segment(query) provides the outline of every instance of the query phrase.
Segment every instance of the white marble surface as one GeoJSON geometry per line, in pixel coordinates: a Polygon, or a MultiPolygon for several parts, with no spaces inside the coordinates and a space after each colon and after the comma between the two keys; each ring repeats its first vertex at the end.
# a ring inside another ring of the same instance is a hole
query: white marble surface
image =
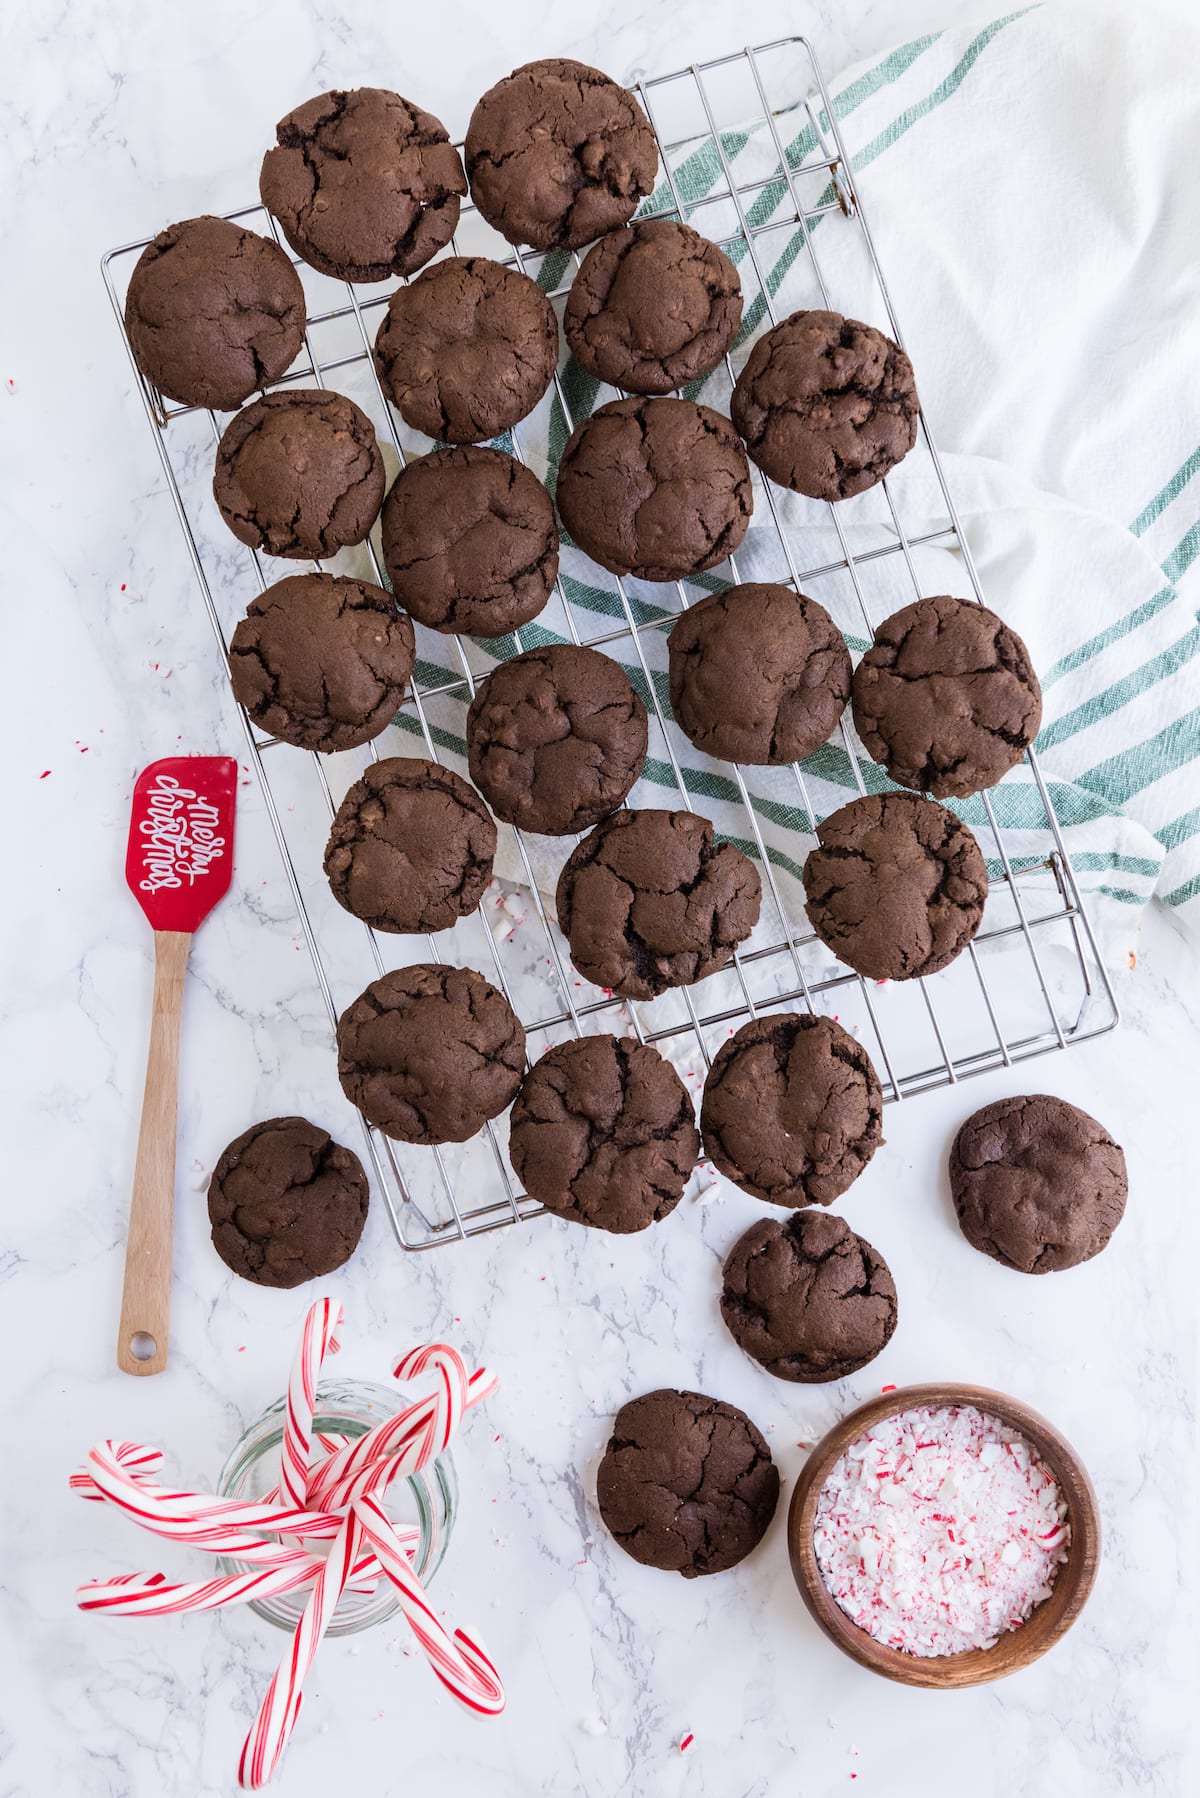
{"type": "MultiPolygon", "coordinates": [[[[1200,953],[1157,914],[1114,974],[1125,1019],[1119,1032],[1028,1069],[888,1109],[888,1143],[843,1208],[886,1252],[901,1291],[902,1325],[884,1357],[844,1386],[791,1389],[763,1375],[726,1339],[714,1304],[720,1257],[761,1208],[727,1187],[716,1204],[685,1206],[652,1237],[607,1241],[547,1222],[425,1257],[402,1256],[377,1205],[355,1262],[328,1285],[348,1309],[344,1371],[381,1376],[389,1351],[438,1330],[486,1352],[504,1386],[461,1443],[462,1517],[436,1596],[484,1636],[508,1679],[510,1709],[499,1723],[473,1724],[445,1703],[393,1629],[324,1650],[279,1791],[304,1798],[337,1780],[391,1793],[817,1798],[851,1789],[883,1798],[1092,1798],[1187,1793],[1196,1670],[1194,1437],[1195,1073],[1200,1057],[1200,953]],[[1107,1536],[1100,1580],[1084,1619],[1053,1656],[1002,1686],[949,1696],[891,1688],[839,1657],[808,1623],[788,1576],[782,1510],[761,1550],[735,1573],[690,1584],[635,1566],[607,1541],[594,1511],[594,1468],[614,1408],[654,1384],[696,1385],[743,1404],[768,1433],[789,1484],[813,1436],[882,1383],[940,1376],[1000,1385],[1047,1411],[1075,1441],[1097,1481],[1107,1536]],[[1058,1092],[1102,1116],[1126,1146],[1133,1190],[1126,1220],[1105,1256],[1063,1277],[1025,1282],[973,1254],[952,1224],[943,1160],[955,1124],[979,1103],[1025,1086],[1058,1092]]],[[[183,1479],[211,1479],[242,1424],[279,1391],[308,1293],[269,1294],[233,1281],[210,1250],[199,1177],[251,1116],[306,1109],[356,1140],[332,1074],[327,1027],[254,791],[245,789],[236,887],[195,944],[184,1029],[172,1366],[160,1379],[136,1383],[114,1372],[112,1354],[150,991],[149,936],[119,876],[128,794],[134,772],[156,754],[237,744],[237,728],[95,265],[101,250],[176,217],[244,202],[271,121],[321,87],[375,79],[414,93],[461,130],[474,95],[516,61],[558,50],[630,75],[800,28],[812,35],[828,71],[954,17],[948,0],[654,5],[651,0],[431,7],[189,0],[150,10],[129,0],[38,0],[15,14],[1,102],[0,445],[7,591],[10,787],[16,798],[2,932],[8,1214],[3,1249],[4,1428],[0,1785],[3,1798],[193,1798],[231,1791],[238,1745],[281,1642],[246,1615],[145,1623],[80,1618],[71,1601],[78,1579],[141,1564],[183,1569],[106,1512],[71,1500],[65,1475],[98,1434],[163,1441],[183,1479]]]]}

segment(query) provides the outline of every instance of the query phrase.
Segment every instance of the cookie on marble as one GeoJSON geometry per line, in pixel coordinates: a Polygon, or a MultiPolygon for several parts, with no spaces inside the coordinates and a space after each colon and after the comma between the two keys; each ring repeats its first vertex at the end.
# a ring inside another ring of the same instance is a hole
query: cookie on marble
{"type": "Polygon", "coordinates": [[[980,927],[989,885],[984,858],[970,829],[947,808],[915,794],[895,791],[855,799],[817,825],[818,846],[807,857],[803,870],[807,915],[818,935],[840,960],[859,973],[875,979],[907,979],[932,974],[949,965],[966,947],[980,927]]]}
{"type": "Polygon", "coordinates": [[[220,217],[204,216],[172,224],[155,237],[138,259],[127,292],[124,316],[128,338],[139,369],[163,395],[182,404],[232,412],[255,391],[282,378],[303,347],[305,299],[300,280],[287,254],[273,241],[220,217]]]}
{"type": "Polygon", "coordinates": [[[958,1131],[950,1155],[950,1183],[957,1217],[966,1239],[976,1248],[1012,1269],[1031,1274],[1065,1270],[1089,1259],[1104,1250],[1124,1213],[1128,1187],[1124,1153],[1099,1122],[1082,1110],[1053,1095],[1034,1094],[999,1100],[974,1113],[958,1131]]]}
{"type": "Polygon", "coordinates": [[[451,240],[458,223],[461,197],[468,191],[461,161],[439,119],[395,93],[377,87],[325,92],[288,113],[276,127],[277,145],[265,154],[260,176],[260,196],[295,252],[321,273],[352,282],[381,281],[393,275],[410,276],[451,240]]]}
{"type": "Polygon", "coordinates": [[[478,972],[445,964],[413,964],[380,976],[340,1015],[337,1028],[339,1078],[347,1097],[371,1123],[393,1139],[427,1146],[467,1140],[508,1107],[517,1094],[525,1068],[525,1031],[505,997],[478,972]]]}
{"type": "Polygon", "coordinates": [[[351,785],[335,814],[323,863],[334,896],[342,907],[376,929],[394,933],[431,933],[443,930],[477,909],[491,877],[497,837],[495,824],[476,791],[454,771],[424,758],[391,757],[369,763],[361,778],[351,785]]]}
{"type": "Polygon", "coordinates": [[[829,1204],[855,1181],[882,1142],[882,1089],[869,1056],[861,1044],[832,1018],[796,1013],[764,1015],[746,1022],[718,1051],[705,1083],[700,1117],[706,1153],[718,1170],[754,1196],[770,1203],[795,1207],[829,1204]]]}
{"type": "Polygon", "coordinates": [[[358,1156],[332,1139],[329,1133],[301,1117],[281,1117],[258,1123],[231,1142],[218,1160],[208,1188],[208,1205],[214,1248],[232,1272],[259,1285],[285,1289],[333,1272],[351,1257],[362,1234],[369,1203],[369,1185],[358,1156]]]}
{"type": "Polygon", "coordinates": [[[653,188],[659,154],[649,122],[634,95],[596,69],[567,58],[551,58],[524,64],[487,91],[475,106],[466,133],[465,156],[472,197],[484,219],[508,241],[541,250],[578,248],[631,217],[640,199],[653,188]]]}
{"type": "Polygon", "coordinates": [[[632,1038],[598,1035],[567,1041],[548,1050],[527,1075],[512,1111],[509,1157],[529,1196],[560,1217],[613,1233],[633,1233],[665,1218],[678,1204],[700,1149],[693,1102],[678,1073],[655,1049],[632,1038]]]}
{"type": "Polygon", "coordinates": [[[259,728],[297,747],[331,754],[357,747],[379,735],[395,717],[412,673],[416,645],[411,622],[385,590],[363,580],[319,572],[293,575],[276,582],[252,601],[231,638],[229,661],[233,694],[259,728]]]}
{"type": "Polygon", "coordinates": [[[664,395],[707,375],[719,364],[735,336],[742,316],[741,282],[733,264],[719,247],[677,219],[642,219],[628,227],[612,231],[590,249],[572,283],[563,318],[564,336],[578,364],[595,377],[634,394],[664,395]]]}
{"type": "Polygon", "coordinates": [[[450,443],[475,443],[495,437],[517,424],[537,405],[552,379],[558,358],[558,325],[550,300],[527,275],[483,257],[451,257],[441,260],[392,294],[375,340],[375,365],[385,393],[409,425],[434,439],[450,443]]]}
{"type": "Polygon", "coordinates": [[[547,835],[579,834],[621,804],[640,775],[648,748],[647,712],[622,668],[609,657],[589,648],[566,643],[530,650],[497,666],[481,684],[468,713],[466,733],[470,774],[499,818],[524,830],[547,835]]]}
{"type": "Polygon", "coordinates": [[[776,1510],[780,1488],[779,1474],[763,1435],[744,1412],[732,1405],[699,1393],[662,1389],[627,1402],[618,1413],[597,1476],[597,1498],[602,1519],[618,1544],[636,1561],[690,1578],[725,1571],[741,1562],[760,1543],[776,1510]]]}
{"type": "Polygon", "coordinates": [[[586,979],[627,999],[651,999],[669,988],[695,983],[725,967],[758,920],[761,897],[760,877],[750,859],[730,842],[716,842],[712,822],[694,813],[653,809],[624,809],[602,820],[574,849],[561,870],[556,892],[557,915],[575,967],[586,979]]]}
{"type": "Polygon", "coordinates": [[[551,497],[532,472],[508,454],[482,445],[431,452],[406,464],[384,501],[381,523],[383,558],[397,600],[421,623],[434,630],[490,638],[509,634],[532,620],[545,607],[558,573],[559,541],[551,497]]]}
{"type": "Polygon", "coordinates": [[[885,1348],[897,1323],[897,1294],[891,1274],[880,1254],[838,1215],[800,1211],[786,1220],[764,1219],[753,1225],[735,1245],[726,1262],[720,1303],[723,1319],[737,1343],[768,1372],[781,1379],[804,1383],[820,1383],[842,1379],[864,1367],[885,1348]]]}
{"type": "Polygon", "coordinates": [[[556,493],[560,515],[574,542],[606,570],[651,581],[672,581],[710,569],[734,553],[744,537],[752,510],[750,475],[743,446],[729,419],[707,407],[677,398],[629,398],[605,404],[573,430],[561,457],[556,493]]]}
{"type": "Polygon", "coordinates": [[[292,390],[268,393],[235,416],[218,443],[213,491],[223,519],[238,540],[269,555],[290,559],[320,559],[365,539],[382,503],[385,481],[384,467],[371,422],[363,411],[346,396],[329,390],[292,390]]]}
{"type": "Polygon", "coordinates": [[[758,338],[732,392],[731,415],[757,465],[776,482],[815,499],[841,500],[876,485],[914,447],[919,409],[911,364],[905,352],[876,328],[830,311],[810,310],[794,313],[758,338]]]}

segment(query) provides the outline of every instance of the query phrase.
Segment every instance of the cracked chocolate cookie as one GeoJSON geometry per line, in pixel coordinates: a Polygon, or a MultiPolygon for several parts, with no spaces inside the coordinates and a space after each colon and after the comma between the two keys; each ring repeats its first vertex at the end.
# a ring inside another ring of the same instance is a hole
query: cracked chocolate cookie
{"type": "Polygon", "coordinates": [[[705,1151],[718,1170],[751,1194],[770,1203],[795,1207],[829,1204],[855,1181],[882,1142],[882,1092],[867,1050],[839,1024],[828,1017],[799,1014],[770,1014],[748,1021],[718,1050],[705,1084],[700,1116],[705,1151]]]}
{"type": "Polygon", "coordinates": [[[676,580],[711,568],[735,551],[745,535],[752,508],[750,477],[743,447],[729,420],[707,407],[674,398],[635,398],[609,402],[575,428],[562,452],[556,494],[560,514],[574,542],[609,572],[654,581],[676,580]]]}
{"type": "Polygon", "coordinates": [[[768,1218],[753,1225],[734,1246],[725,1266],[720,1306],[726,1325],[741,1348],[775,1377],[795,1382],[817,1383],[840,1380],[864,1367],[880,1353],[893,1335],[897,1320],[897,1294],[890,1271],[878,1252],[836,1215],[800,1211],[782,1223],[768,1218]]]}
{"type": "Polygon", "coordinates": [[[973,938],[982,919],[988,884],[985,862],[971,830],[944,806],[910,793],[892,792],[855,799],[817,826],[818,847],[809,853],[803,871],[807,915],[818,935],[841,961],[861,974],[877,979],[907,979],[934,973],[951,963],[973,938]]]}
{"type": "Polygon", "coordinates": [[[594,68],[563,57],[524,64],[486,92],[474,107],[465,139],[466,164],[472,196],[483,218],[511,243],[529,245],[538,250],[576,249],[629,219],[653,185],[658,165],[657,147],[649,122],[634,95],[594,68]]]}
{"type": "Polygon", "coordinates": [[[400,472],[384,503],[381,524],[383,557],[397,599],[418,621],[435,630],[491,638],[520,629],[544,608],[558,573],[559,541],[551,498],[533,473],[506,453],[479,445],[427,453],[411,462],[400,472]]]}
{"type": "Polygon", "coordinates": [[[323,862],[335,898],[343,908],[380,931],[404,934],[439,932],[478,908],[491,876],[497,836],[494,822],[475,790],[452,770],[426,759],[391,757],[369,764],[362,777],[349,788],[334,818],[323,862]]]}
{"type": "Polygon", "coordinates": [[[371,422],[363,411],[343,394],[322,390],[270,392],[237,414],[224,432],[218,446],[212,492],[227,526],[241,542],[274,556],[291,559],[327,558],[346,545],[361,542],[368,534],[382,503],[385,482],[384,467],[371,422]]]}
{"type": "Polygon", "coordinates": [[[165,397],[186,405],[233,411],[256,390],[282,378],[302,347],[305,322],[305,300],[301,282],[287,255],[271,240],[221,218],[204,216],[174,224],[159,233],[138,258],[124,304],[126,331],[139,369],[165,397]]]}
{"type": "Polygon", "coordinates": [[[471,443],[493,438],[519,422],[533,409],[551,382],[558,357],[558,326],[549,299],[528,276],[483,257],[450,257],[441,261],[392,294],[375,342],[375,363],[382,386],[408,424],[432,438],[451,443],[471,443]]]}
{"type": "Polygon", "coordinates": [[[576,834],[589,828],[623,802],[639,776],[647,752],[648,728],[646,711],[623,669],[607,655],[577,645],[553,645],[528,651],[496,667],[481,684],[468,713],[466,733],[470,774],[499,818],[522,829],[546,835],[576,834]]]}
{"type": "Polygon", "coordinates": [[[207,1190],[213,1245],[226,1265],[241,1277],[263,1286],[286,1289],[332,1272],[349,1260],[360,1239],[369,1207],[369,1185],[358,1157],[303,1117],[282,1117],[258,1123],[230,1143],[219,1159],[207,1190]]]}
{"type": "Polygon", "coordinates": [[[297,254],[322,273],[351,282],[371,282],[414,273],[451,239],[458,223],[460,200],[468,191],[460,159],[439,119],[397,94],[377,87],[325,92],[292,111],[276,127],[277,145],[265,154],[260,176],[260,196],[297,254]]]}
{"type": "Polygon", "coordinates": [[[693,984],[723,968],[757,923],[761,897],[760,877],[750,860],[731,843],[715,842],[712,822],[693,813],[653,809],[623,810],[606,817],[573,850],[560,873],[556,894],[558,923],[567,939],[573,964],[585,978],[628,999],[651,999],[672,986],[693,984]]]}
{"type": "Polygon", "coordinates": [[[413,964],[378,977],[341,1015],[337,1028],[339,1078],[346,1095],[372,1124],[394,1139],[427,1146],[468,1140],[509,1105],[519,1089],[525,1065],[525,1031],[504,996],[476,971],[443,964],[413,964]]]}
{"type": "Polygon", "coordinates": [[[577,363],[598,379],[637,394],[662,395],[708,374],[718,365],[736,334],[742,312],[741,284],[736,269],[724,252],[689,226],[671,219],[646,219],[608,234],[590,249],[574,279],[564,313],[564,334],[577,363]]]}
{"type": "Polygon", "coordinates": [[[412,624],[383,589],[359,579],[319,572],[284,577],[253,600],[231,637],[229,662],[233,694],[259,728],[299,748],[334,753],[357,747],[379,735],[396,715],[412,672],[416,644],[412,624]]]}
{"type": "Polygon", "coordinates": [[[911,363],[902,349],[874,327],[830,311],[798,311],[764,334],[754,346],[732,393],[731,415],[758,466],[776,482],[815,499],[840,500],[875,486],[912,448],[916,438],[919,409],[911,363]]]}
{"type": "Polygon", "coordinates": [[[854,723],[865,748],[897,784],[941,798],[966,796],[995,785],[1035,739],[1041,718],[1041,690],[1024,643],[995,613],[970,601],[946,595],[922,598],[884,620],[853,676],[852,700],[854,723]]]}
{"type": "Polygon", "coordinates": [[[777,765],[805,759],[829,739],[836,727],[850,693],[851,665],[846,643],[826,610],[817,602],[783,585],[751,582],[710,596],[682,613],[668,637],[670,697],[675,719],[695,746],[714,757],[740,764],[777,765]]]}
{"type": "Polygon", "coordinates": [[[1039,1094],[1002,1099],[977,1111],[960,1128],[950,1153],[950,1182],[956,1214],[965,1237],[976,1248],[1012,1269],[1033,1275],[1063,1270],[1087,1261],[1105,1248],[1122,1217],[1128,1191],[1124,1153],[1100,1123],[1086,1112],[1054,1096],[1039,1094]]]}
{"type": "Polygon", "coordinates": [[[764,1437],[744,1412],[734,1406],[699,1393],[661,1389],[630,1401],[619,1410],[598,1472],[597,1497],[602,1519],[619,1545],[639,1563],[692,1577],[726,1571],[747,1557],[764,1536],[777,1507],[781,1480],[764,1437]]]}
{"type": "Polygon", "coordinates": [[[632,1039],[603,1035],[568,1041],[549,1049],[526,1077],[511,1114],[510,1158],[530,1197],[565,1219],[615,1233],[635,1233],[666,1217],[677,1206],[700,1151],[693,1102],[677,1072],[657,1051],[632,1039]]]}

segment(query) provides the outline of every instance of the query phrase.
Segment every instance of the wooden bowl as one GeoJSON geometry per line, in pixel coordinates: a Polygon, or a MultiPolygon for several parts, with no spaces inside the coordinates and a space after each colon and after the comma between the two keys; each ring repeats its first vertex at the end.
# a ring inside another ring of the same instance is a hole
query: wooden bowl
{"type": "Polygon", "coordinates": [[[857,1408],[829,1431],[812,1452],[797,1481],[788,1515],[788,1541],[792,1570],[804,1602],[822,1631],[842,1650],[869,1670],[899,1682],[921,1687],[958,1688],[992,1681],[1016,1672],[1041,1656],[1065,1634],[1084,1606],[1094,1583],[1100,1550],[1100,1525],[1095,1493],[1087,1473],[1069,1443],[1047,1420],[1020,1402],[1001,1393],[967,1385],[929,1384],[901,1387],[857,1408]],[[817,1563],[813,1535],[818,1496],[833,1467],[850,1443],[886,1417],[921,1406],[973,1406],[1016,1430],[1033,1445],[1053,1473],[1066,1505],[1071,1534],[1068,1560],[1059,1567],[1051,1593],[1018,1629],[1006,1631],[992,1647],[937,1657],[919,1657],[879,1643],[851,1620],[828,1592],[817,1563]]]}

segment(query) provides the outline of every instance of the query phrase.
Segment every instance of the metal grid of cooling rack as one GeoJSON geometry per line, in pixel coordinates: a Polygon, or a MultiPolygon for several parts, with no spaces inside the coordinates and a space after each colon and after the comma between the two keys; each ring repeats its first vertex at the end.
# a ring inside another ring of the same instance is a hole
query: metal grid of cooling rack
{"type": "MultiPolygon", "coordinates": [[[[1041,772],[1032,753],[1027,768],[1053,852],[1027,867],[1011,854],[989,793],[981,796],[987,830],[978,832],[993,876],[983,928],[952,970],[884,991],[835,962],[817,941],[763,834],[764,807],[741,768],[720,764],[747,821],[746,843],[763,869],[765,920],[725,973],[647,1004],[628,1004],[574,979],[564,945],[539,895],[531,846],[511,832],[545,947],[541,985],[523,990],[493,928],[477,929],[473,955],[457,942],[468,921],[423,942],[424,958],[483,965],[522,1015],[532,1048],[599,1026],[626,1030],[674,1055],[690,1052],[703,1073],[720,1041],[755,1012],[787,1005],[831,1009],[858,1030],[876,1061],[886,1100],[894,1101],[1095,1036],[1117,1023],[1116,1005],[1041,772]]],[[[774,287],[763,261],[770,233],[799,235],[820,305],[846,311],[818,259],[815,226],[827,216],[838,230],[858,233],[891,335],[903,341],[825,83],[808,40],[792,36],[635,84],[658,138],[665,189],[650,204],[656,214],[686,219],[720,243],[756,284],[763,329],[777,321],[774,287]],[[775,167],[742,180],[731,165],[749,124],[764,133],[775,167]],[[682,190],[679,158],[704,141],[715,178],[700,193],[682,190]],[[801,135],[784,144],[784,120],[803,120],[801,135]],[[729,108],[734,93],[741,127],[735,140],[729,108]]],[[[405,1149],[363,1124],[370,1158],[402,1247],[422,1250],[518,1222],[540,1211],[516,1185],[495,1125],[465,1151],[405,1149]]],[[[780,576],[800,590],[830,576],[847,582],[869,638],[879,619],[867,593],[872,566],[899,557],[918,596],[924,590],[917,559],[926,544],[955,550],[977,601],[983,592],[923,413],[920,433],[945,506],[946,524],[918,533],[905,529],[891,480],[880,484],[890,526],[883,541],[852,549],[848,510],[825,507],[833,554],[805,566],[783,517],[790,498],[755,471],[755,518],[769,518],[782,559],[780,576]]],[[[198,516],[196,442],[178,443],[181,421],[204,420],[209,453],[223,428],[214,414],[165,402],[133,366],[203,601],[223,653],[234,619],[223,619],[217,588],[231,584],[244,608],[247,576],[261,590],[296,563],[266,569],[257,553],[210,545],[198,516]]],[[[357,991],[389,965],[384,950],[413,961],[412,939],[380,938],[365,924],[341,1005],[311,886],[311,844],[304,850],[279,792],[279,745],[242,716],[246,739],[331,1025],[357,991]]],[[[377,430],[402,464],[424,448],[393,414],[374,378],[368,320],[378,319],[388,294],[321,280],[333,299],[309,308],[303,359],[277,386],[356,374],[372,382],[377,430]],[[353,333],[336,351],[317,353],[316,333],[338,322],[353,333]]],[[[609,578],[606,629],[579,617],[560,580],[558,595],[568,640],[595,647],[627,644],[682,808],[696,809],[668,708],[651,668],[646,645],[679,614],[639,601],[628,582],[609,578]]],[[[441,637],[458,667],[422,661],[396,723],[419,737],[432,760],[452,739],[435,719],[440,702],[469,700],[482,673],[468,641],[441,637]]],[[[490,253],[539,279],[553,301],[563,301],[581,257],[544,259],[497,242],[490,253]]],[[[114,248],[103,259],[104,278],[123,333],[123,287],[148,239],[114,248]]],[[[284,747],[284,762],[305,766],[326,829],[336,802],[327,759],[284,747]]],[[[812,769],[792,768],[799,811],[809,828],[832,807],[814,803],[812,769]]],[[[858,793],[876,776],[843,719],[839,737],[858,793]]],[[[253,205],[226,216],[279,237],[266,209],[253,205]]],[[[568,431],[577,421],[561,366],[552,388],[568,431]]],[[[364,546],[372,578],[386,586],[375,536],[364,546]]],[[[478,217],[467,203],[450,253],[461,254],[460,239],[478,217]]],[[[510,435],[512,452],[528,461],[522,426],[510,435]]],[[[696,597],[680,582],[673,597],[681,610],[696,597]]]]}

